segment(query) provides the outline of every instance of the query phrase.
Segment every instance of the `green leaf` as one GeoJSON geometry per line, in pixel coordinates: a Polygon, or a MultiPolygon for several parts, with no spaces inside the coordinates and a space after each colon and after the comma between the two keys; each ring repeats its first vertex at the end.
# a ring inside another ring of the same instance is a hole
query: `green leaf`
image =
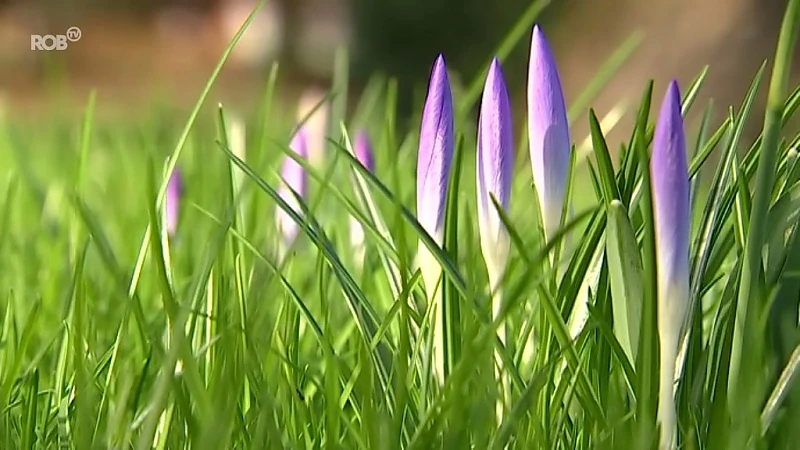
{"type": "Polygon", "coordinates": [[[630,361],[636,361],[636,352],[639,339],[639,329],[641,316],[643,293],[642,279],[643,269],[638,246],[635,235],[624,206],[621,202],[615,200],[609,205],[606,249],[612,294],[613,324],[614,333],[630,361]]]}
{"type": "Polygon", "coordinates": [[[760,153],[750,222],[747,234],[747,244],[744,254],[736,311],[736,324],[733,343],[731,392],[737,407],[733,412],[733,431],[730,443],[736,448],[759,436],[759,404],[762,400],[766,386],[761,366],[764,356],[762,315],[764,306],[749,299],[762,297],[764,290],[759,281],[762,271],[762,251],[766,238],[767,216],[774,180],[780,145],[780,136],[784,99],[787,93],[794,49],[800,26],[800,0],[790,0],[787,6],[777,46],[765,115],[763,140],[760,153]],[[744,384],[738,380],[748,380],[744,384]],[[748,362],[742,366],[741,361],[748,362]]]}
{"type": "Polygon", "coordinates": [[[590,109],[589,114],[589,119],[592,141],[597,160],[603,195],[603,199],[607,206],[611,201],[621,199],[621,194],[615,180],[615,175],[610,155],[597,118],[594,111],[590,109]]]}

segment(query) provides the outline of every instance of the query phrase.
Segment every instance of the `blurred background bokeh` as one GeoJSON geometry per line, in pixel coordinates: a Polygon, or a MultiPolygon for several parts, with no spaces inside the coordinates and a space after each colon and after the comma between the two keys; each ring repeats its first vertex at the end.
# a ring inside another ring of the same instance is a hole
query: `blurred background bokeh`
{"type": "MultiPolygon", "coordinates": [[[[91,88],[97,88],[98,110],[106,114],[136,114],[153,102],[167,100],[179,105],[190,105],[195,101],[223,50],[258,0],[0,0],[0,94],[9,114],[37,116],[56,98],[82,106],[91,88]],[[81,38],[64,51],[30,51],[30,34],[63,34],[71,25],[81,28],[81,38]]],[[[336,48],[346,46],[350,52],[352,85],[350,95],[356,97],[368,78],[377,73],[398,78],[401,114],[408,114],[424,90],[431,63],[438,52],[445,54],[456,84],[469,82],[485,67],[491,54],[521,15],[531,7],[532,0],[269,0],[235,52],[214,93],[215,100],[252,108],[273,62],[280,61],[280,93],[290,102],[309,86],[329,88],[336,48]]],[[[601,116],[623,99],[633,109],[648,79],[655,78],[657,93],[672,77],[687,85],[707,63],[711,67],[700,100],[715,99],[715,119],[720,121],[729,105],[738,105],[748,84],[763,60],[772,57],[786,0],[555,0],[543,3],[537,21],[543,25],[556,54],[568,103],[575,100],[614,50],[635,34],[642,38],[634,53],[591,103],[601,116]]],[[[523,112],[528,37],[521,40],[504,65],[516,110],[523,112]]],[[[579,120],[574,139],[581,140],[586,120],[579,120]]],[[[747,129],[750,136],[762,125],[754,119],[747,129]]],[[[764,88],[756,105],[756,113],[763,111],[764,88]]]]}

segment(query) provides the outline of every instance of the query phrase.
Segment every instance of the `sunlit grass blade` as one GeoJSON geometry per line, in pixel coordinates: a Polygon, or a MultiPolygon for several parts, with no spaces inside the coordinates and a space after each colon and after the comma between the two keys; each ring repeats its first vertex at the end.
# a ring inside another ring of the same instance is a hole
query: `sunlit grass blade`
{"type": "MultiPolygon", "coordinates": [[[[207,82],[189,116],[173,151],[169,157],[169,161],[164,178],[157,192],[156,200],[157,204],[157,210],[160,210],[166,196],[168,182],[176,166],[181,154],[203,106],[231,53],[265,2],[265,0],[259,0],[258,4],[250,14],[227,46],[207,82]]],[[[148,225],[142,239],[133,273],[130,280],[128,291],[129,297],[133,297],[137,289],[147,254],[152,231],[148,225]]]]}
{"type": "Polygon", "coordinates": [[[708,345],[709,359],[707,391],[707,410],[703,417],[708,426],[708,431],[703,440],[710,445],[727,445],[731,426],[729,406],[730,402],[728,394],[730,374],[729,370],[735,315],[735,296],[738,289],[738,282],[741,269],[741,258],[730,271],[731,275],[722,292],[722,300],[715,319],[711,335],[711,340],[708,345]]]}
{"type": "Polygon", "coordinates": [[[333,82],[333,95],[330,119],[328,130],[328,136],[335,139],[336,142],[341,143],[343,135],[340,125],[345,119],[345,115],[347,111],[349,71],[349,60],[348,51],[346,47],[341,47],[336,50],[335,55],[333,82]]]}
{"type": "MultiPolygon", "coordinates": [[[[366,170],[362,170],[361,166],[354,157],[354,153],[350,138],[342,125],[342,134],[345,139],[345,147],[347,152],[354,158],[347,161],[351,164],[351,173],[356,182],[356,193],[360,200],[363,206],[367,211],[376,231],[393,253],[397,252],[396,247],[390,234],[377,208],[375,200],[370,191],[366,181],[367,177],[371,177],[373,183],[380,183],[377,178],[366,170]]],[[[394,297],[399,296],[402,284],[400,277],[399,270],[395,261],[388,256],[383,250],[380,253],[381,260],[394,297]]],[[[362,225],[368,225],[368,228],[372,228],[372,224],[365,224],[361,221],[362,225]]]]}
{"type": "MultiPolygon", "coordinates": [[[[302,225],[302,230],[325,256],[326,260],[331,267],[339,283],[355,321],[366,342],[371,342],[377,329],[378,318],[373,306],[366,299],[363,292],[357,285],[350,274],[343,266],[330,241],[320,229],[313,217],[307,222],[270,186],[257,174],[228,150],[223,148],[226,155],[257,184],[259,188],[272,198],[293,220],[302,225]]],[[[390,392],[389,381],[389,368],[391,364],[385,340],[380,344],[373,354],[376,364],[379,369],[381,383],[386,391],[390,392]]],[[[295,155],[290,155],[310,172],[315,170],[295,155]]],[[[302,209],[309,213],[303,201],[299,198],[302,209]]]]}
{"type": "Polygon", "coordinates": [[[656,400],[658,388],[658,345],[657,332],[655,232],[653,228],[653,211],[650,186],[648,145],[646,133],[653,86],[651,81],[645,91],[639,112],[631,151],[635,153],[642,174],[641,193],[639,208],[643,218],[644,234],[642,246],[643,256],[643,284],[642,313],[640,323],[640,335],[638,345],[636,367],[638,382],[636,388],[636,446],[640,448],[650,448],[657,439],[656,426],[656,400]]]}
{"type": "Polygon", "coordinates": [[[761,318],[763,306],[753,299],[760,297],[764,290],[759,281],[762,268],[762,249],[766,235],[766,222],[780,145],[781,122],[784,100],[787,93],[793,53],[800,25],[800,0],[790,0],[787,6],[777,46],[764,121],[764,130],[753,197],[753,209],[747,235],[747,245],[745,249],[736,310],[736,322],[731,360],[731,394],[737,405],[733,413],[734,434],[730,443],[740,446],[759,436],[759,404],[765,389],[763,373],[760,368],[764,360],[763,329],[761,318]],[[746,386],[738,380],[747,380],[746,386]],[[748,361],[742,366],[740,361],[748,361]]]}
{"type": "MultiPolygon", "coordinates": [[[[83,195],[86,189],[87,169],[89,154],[89,149],[91,144],[92,130],[96,99],[96,90],[92,90],[90,93],[84,117],[79,148],[78,168],[75,179],[74,184],[79,195],[83,195]]],[[[79,235],[77,226],[72,231],[70,243],[71,251],[71,256],[74,260],[77,256],[79,235]]],[[[78,224],[78,217],[74,221],[78,224]]]]}
{"type": "Polygon", "coordinates": [[[699,376],[702,365],[698,366],[696,360],[703,352],[701,347],[704,333],[702,326],[702,308],[698,307],[702,298],[701,293],[710,287],[708,273],[715,273],[720,268],[710,260],[712,251],[718,249],[723,223],[729,216],[733,195],[738,190],[737,186],[729,183],[731,168],[735,167],[736,150],[741,137],[763,74],[763,64],[752,81],[742,104],[739,116],[730,115],[694,160],[690,168],[690,176],[695,177],[700,169],[700,165],[722,139],[723,133],[728,135],[725,145],[707,195],[706,203],[697,228],[700,238],[694,249],[691,259],[692,263],[691,308],[692,314],[685,325],[678,361],[678,374],[687,374],[680,382],[679,391],[688,392],[692,390],[692,381],[699,376]]]}
{"type": "MultiPolygon", "coordinates": [[[[96,213],[90,209],[79,197],[73,197],[73,203],[90,235],[93,243],[104,263],[104,267],[117,281],[118,287],[120,291],[124,292],[126,284],[125,274],[119,261],[104,230],[96,213]]],[[[147,323],[141,301],[138,295],[135,293],[129,297],[128,303],[130,303],[137,327],[139,333],[140,345],[144,347],[150,344],[155,338],[155,334],[147,332],[147,323]]]]}
{"type": "Polygon", "coordinates": [[[612,294],[613,325],[614,333],[630,361],[636,361],[636,355],[639,339],[639,330],[643,295],[642,276],[643,270],[638,247],[633,229],[630,223],[627,212],[621,202],[615,200],[609,206],[606,246],[612,294]]]}
{"type": "MultiPolygon", "coordinates": [[[[461,357],[461,334],[462,325],[459,294],[450,278],[445,278],[442,282],[442,303],[440,311],[441,316],[435,319],[443,321],[443,342],[434,342],[434,344],[443,346],[443,353],[445,360],[444,375],[445,379],[461,357]]],[[[444,250],[453,261],[457,261],[459,252],[459,231],[458,226],[461,189],[461,173],[464,150],[463,139],[458,139],[456,145],[450,177],[450,184],[448,188],[444,235],[444,250]]]]}
{"type": "Polygon", "coordinates": [[[621,199],[621,195],[616,180],[611,158],[598,120],[593,110],[589,110],[589,120],[591,133],[592,143],[597,161],[601,183],[604,203],[607,205],[612,201],[621,199]]]}
{"type": "Polygon", "coordinates": [[[779,379],[775,387],[770,395],[760,416],[761,426],[761,435],[766,434],[770,427],[781,404],[789,393],[792,383],[796,378],[800,369],[800,344],[792,352],[787,364],[783,370],[779,379]]]}

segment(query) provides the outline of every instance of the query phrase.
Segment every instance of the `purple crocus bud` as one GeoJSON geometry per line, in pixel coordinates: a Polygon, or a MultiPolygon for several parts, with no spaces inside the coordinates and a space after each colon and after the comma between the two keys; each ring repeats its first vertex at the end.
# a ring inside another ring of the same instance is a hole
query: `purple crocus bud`
{"type": "Polygon", "coordinates": [[[485,84],[480,111],[477,150],[477,184],[479,228],[483,255],[487,265],[492,291],[496,288],[506,268],[509,249],[509,237],[491,197],[494,196],[501,207],[507,211],[509,205],[514,158],[513,127],[509,98],[500,62],[495,58],[491,64],[485,84]]]}
{"type": "Polygon", "coordinates": [[[569,129],[565,102],[555,60],[545,36],[537,24],[533,30],[529,65],[528,84],[528,124],[530,153],[534,182],[537,190],[546,238],[550,240],[559,229],[568,177],[571,148],[569,129]]]}
{"type": "Polygon", "coordinates": [[[422,117],[419,146],[417,172],[417,219],[422,226],[434,239],[438,244],[442,245],[446,198],[451,165],[454,151],[453,118],[453,103],[445,61],[442,55],[439,55],[434,64],[422,117]]]}
{"type": "MultiPolygon", "coordinates": [[[[356,137],[354,144],[354,152],[357,159],[363,166],[371,172],[374,171],[374,157],[369,137],[366,131],[361,131],[356,137]]],[[[365,235],[363,227],[359,221],[351,216],[350,219],[350,239],[355,253],[354,259],[360,270],[363,265],[365,250],[365,235]]]]}
{"type": "Polygon", "coordinates": [[[374,171],[374,157],[371,143],[368,135],[366,131],[361,131],[356,137],[354,144],[354,148],[355,156],[362,165],[371,172],[374,171]]]}
{"type": "MultiPolygon", "coordinates": [[[[480,110],[477,146],[477,186],[479,230],[481,239],[481,249],[486,263],[492,297],[494,317],[498,315],[501,303],[500,284],[507,266],[510,243],[508,233],[500,217],[492,197],[496,199],[499,206],[506,210],[509,206],[514,156],[513,125],[509,98],[500,62],[496,57],[492,62],[485,83],[480,110]]],[[[502,358],[498,357],[497,378],[503,391],[498,401],[496,411],[498,423],[502,422],[503,412],[509,399],[510,379],[504,375],[502,358]]],[[[505,326],[501,326],[497,331],[502,343],[506,342],[505,326]]]]}
{"type": "Polygon", "coordinates": [[[658,325],[660,348],[660,384],[658,417],[662,427],[661,448],[672,448],[677,430],[673,384],[681,330],[688,311],[689,297],[689,286],[690,188],[684,126],[681,114],[681,98],[677,81],[672,81],[666,91],[655,130],[650,168],[656,242],[658,305],[658,325]]]}
{"type": "MultiPolygon", "coordinates": [[[[303,214],[295,195],[304,199],[307,194],[307,174],[302,165],[287,155],[284,160],[280,173],[282,181],[277,194],[298,214],[303,214]]],[[[286,211],[279,207],[276,210],[276,221],[278,230],[282,237],[282,246],[279,252],[280,259],[284,256],[287,249],[292,245],[300,230],[300,225],[294,221],[286,211]]],[[[294,136],[290,143],[290,149],[302,158],[308,158],[306,131],[302,128],[294,136]]]]}
{"type": "Polygon", "coordinates": [[[179,168],[176,166],[173,171],[167,186],[165,202],[165,225],[168,236],[174,236],[177,230],[180,207],[180,202],[184,192],[183,179],[179,168]]]}
{"type": "MultiPolygon", "coordinates": [[[[440,247],[443,243],[445,208],[450,172],[454,149],[453,101],[445,61],[440,54],[434,64],[423,112],[420,134],[417,169],[417,221],[440,247]]],[[[444,340],[440,298],[441,289],[439,285],[442,271],[438,262],[421,240],[418,247],[418,262],[429,301],[432,305],[431,320],[433,324],[434,341],[433,345],[434,373],[441,384],[444,380],[444,357],[443,350],[444,340]]]]}

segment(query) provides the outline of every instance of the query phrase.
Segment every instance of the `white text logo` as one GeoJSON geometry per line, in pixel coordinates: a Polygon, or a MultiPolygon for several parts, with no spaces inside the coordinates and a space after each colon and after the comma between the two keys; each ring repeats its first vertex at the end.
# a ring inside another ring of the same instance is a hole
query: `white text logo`
{"type": "Polygon", "coordinates": [[[66,50],[69,42],[77,42],[81,37],[81,30],[77,27],[70,27],[66,32],[66,34],[56,35],[31,35],[31,51],[39,51],[66,50]]]}

